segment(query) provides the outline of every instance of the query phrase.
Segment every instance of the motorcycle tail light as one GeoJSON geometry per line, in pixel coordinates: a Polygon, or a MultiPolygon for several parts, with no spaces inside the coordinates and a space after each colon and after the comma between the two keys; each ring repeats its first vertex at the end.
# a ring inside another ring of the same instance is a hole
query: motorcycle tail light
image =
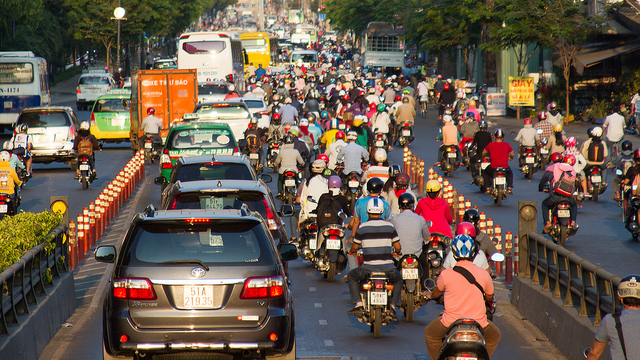
{"type": "Polygon", "coordinates": [[[418,267],[418,262],[412,257],[408,257],[404,259],[401,264],[401,267],[406,268],[414,268],[418,267]]]}
{"type": "Polygon", "coordinates": [[[383,289],[385,284],[384,283],[383,281],[374,281],[373,285],[375,289],[383,289]]]}
{"type": "Polygon", "coordinates": [[[569,205],[565,203],[562,203],[558,205],[558,208],[561,209],[565,209],[569,208],[569,205]]]}
{"type": "Polygon", "coordinates": [[[317,225],[316,223],[312,223],[309,225],[309,229],[312,231],[317,231],[317,225]]]}
{"type": "Polygon", "coordinates": [[[0,202],[6,202],[7,198],[7,197],[3,195],[1,196],[0,197],[0,202]]]}
{"type": "Polygon", "coordinates": [[[83,156],[81,159],[82,162],[86,162],[87,161],[87,157],[83,156]]]}
{"type": "Polygon", "coordinates": [[[272,298],[283,296],[283,291],[284,281],[282,276],[274,276],[272,277],[258,277],[248,278],[245,282],[240,298],[243,299],[272,298]]]}
{"type": "Polygon", "coordinates": [[[591,169],[592,174],[597,174],[598,172],[598,168],[594,167],[593,166],[592,171],[591,169]]]}
{"type": "Polygon", "coordinates": [[[392,291],[394,289],[394,285],[392,284],[387,284],[386,287],[387,290],[392,291]]]}
{"type": "Polygon", "coordinates": [[[294,177],[297,175],[293,172],[292,172],[288,171],[290,172],[285,172],[284,175],[286,177],[294,177]]]}
{"type": "Polygon", "coordinates": [[[495,175],[498,177],[505,177],[505,173],[500,172],[495,175]]]}
{"type": "Polygon", "coordinates": [[[454,337],[455,340],[460,341],[480,341],[480,338],[477,332],[473,331],[460,331],[462,332],[457,332],[454,337]]]}
{"type": "Polygon", "coordinates": [[[339,236],[341,235],[341,231],[338,229],[330,229],[329,231],[329,235],[332,236],[339,236]]]}

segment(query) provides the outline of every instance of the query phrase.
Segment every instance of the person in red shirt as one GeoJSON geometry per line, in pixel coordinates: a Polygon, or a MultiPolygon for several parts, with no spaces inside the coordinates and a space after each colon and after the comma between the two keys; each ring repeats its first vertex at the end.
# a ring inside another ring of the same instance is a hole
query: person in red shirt
{"type": "Polygon", "coordinates": [[[497,129],[494,134],[495,141],[488,144],[482,152],[482,157],[489,155],[491,159],[490,164],[482,173],[484,180],[484,193],[489,194],[490,185],[492,182],[495,169],[501,167],[506,169],[507,179],[507,193],[510,194],[513,186],[513,174],[508,163],[515,155],[511,145],[504,141],[504,133],[501,129],[497,129]]]}
{"type": "Polygon", "coordinates": [[[421,216],[426,220],[432,222],[432,226],[428,229],[430,233],[438,233],[449,237],[453,237],[450,225],[454,223],[446,200],[438,197],[441,187],[440,183],[436,180],[429,180],[426,185],[426,192],[428,196],[420,200],[417,205],[414,213],[421,216]]]}
{"type": "Polygon", "coordinates": [[[239,96],[240,95],[236,92],[235,85],[233,84],[229,84],[228,87],[228,93],[225,97],[225,101],[226,100],[233,98],[238,98],[239,96]]]}

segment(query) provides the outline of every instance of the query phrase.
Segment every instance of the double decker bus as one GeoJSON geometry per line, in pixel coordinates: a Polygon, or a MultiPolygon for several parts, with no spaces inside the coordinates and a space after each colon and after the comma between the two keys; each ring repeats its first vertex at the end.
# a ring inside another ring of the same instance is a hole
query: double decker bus
{"type": "Polygon", "coordinates": [[[263,32],[255,32],[251,33],[244,33],[240,35],[240,38],[242,45],[246,52],[248,57],[248,62],[251,63],[257,68],[260,63],[262,67],[266,69],[270,65],[277,66],[279,62],[278,56],[279,54],[278,38],[276,36],[263,32]]]}
{"type": "Polygon", "coordinates": [[[47,64],[46,60],[35,56],[33,52],[29,51],[15,51],[13,52],[0,52],[0,125],[9,126],[16,122],[18,116],[23,109],[31,107],[46,106],[50,104],[50,92],[49,88],[47,64]]]}
{"type": "Polygon", "coordinates": [[[404,42],[401,37],[405,34],[405,30],[394,28],[392,24],[381,22],[370,22],[362,36],[362,66],[380,67],[383,68],[383,73],[387,74],[392,73],[400,73],[405,66],[404,57],[404,42]]]}

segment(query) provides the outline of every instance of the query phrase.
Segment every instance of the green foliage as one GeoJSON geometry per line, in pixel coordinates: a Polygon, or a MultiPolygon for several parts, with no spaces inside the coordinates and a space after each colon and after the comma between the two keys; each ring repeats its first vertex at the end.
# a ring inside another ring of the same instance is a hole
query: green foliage
{"type": "Polygon", "coordinates": [[[4,271],[7,267],[17,262],[24,253],[39,244],[43,243],[45,250],[48,254],[54,249],[55,244],[52,237],[47,237],[47,234],[53,229],[59,225],[62,220],[62,215],[46,211],[39,213],[33,213],[21,212],[12,217],[8,216],[4,217],[0,222],[0,272],[4,271]]]}
{"type": "Polygon", "coordinates": [[[356,37],[360,37],[362,32],[366,29],[368,23],[377,21],[396,23],[397,18],[393,15],[399,13],[408,7],[406,2],[401,3],[391,0],[326,0],[324,4],[327,8],[323,11],[331,21],[331,24],[340,31],[345,31],[352,30],[356,37]]]}
{"type": "Polygon", "coordinates": [[[53,81],[50,86],[54,86],[59,83],[69,79],[77,75],[82,73],[82,69],[80,66],[76,66],[68,69],[60,73],[54,75],[53,80],[53,81]]]}
{"type": "Polygon", "coordinates": [[[602,118],[606,118],[608,112],[611,107],[610,101],[604,99],[600,100],[593,98],[593,101],[589,109],[585,111],[583,116],[588,119],[593,120],[602,118]]]}

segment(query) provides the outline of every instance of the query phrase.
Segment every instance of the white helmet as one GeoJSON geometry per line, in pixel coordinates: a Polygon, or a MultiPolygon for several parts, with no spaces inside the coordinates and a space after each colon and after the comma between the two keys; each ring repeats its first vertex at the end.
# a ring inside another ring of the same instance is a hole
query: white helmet
{"type": "Polygon", "coordinates": [[[305,118],[303,118],[299,120],[299,125],[302,126],[308,126],[309,124],[309,120],[305,118]]]}
{"type": "Polygon", "coordinates": [[[0,154],[0,161],[5,162],[11,161],[10,160],[11,156],[8,151],[1,151],[0,154]]]}
{"type": "Polygon", "coordinates": [[[443,115],[443,122],[451,122],[452,120],[452,116],[450,115],[443,115]]]}
{"type": "Polygon", "coordinates": [[[383,214],[384,210],[384,204],[382,199],[376,197],[371,199],[370,199],[367,204],[366,210],[368,214],[383,214]]]}
{"type": "Polygon", "coordinates": [[[87,121],[80,123],[80,130],[88,130],[90,129],[90,125],[89,122],[85,122],[87,121]]]}
{"type": "Polygon", "coordinates": [[[228,87],[228,91],[231,92],[235,91],[235,85],[233,84],[229,84],[228,87]]]}
{"type": "Polygon", "coordinates": [[[385,150],[381,148],[377,148],[374,154],[374,158],[376,162],[381,163],[385,162],[387,159],[387,154],[385,150]]]}
{"type": "Polygon", "coordinates": [[[286,104],[290,104],[292,103],[292,99],[288,97],[286,99],[285,97],[284,103],[286,104]]]}
{"type": "Polygon", "coordinates": [[[3,144],[3,150],[12,151],[14,147],[13,143],[10,141],[5,141],[3,144]]]}
{"type": "Polygon", "coordinates": [[[347,140],[357,140],[357,133],[354,131],[351,131],[347,132],[347,140]]]}
{"type": "Polygon", "coordinates": [[[311,165],[311,172],[314,173],[322,173],[326,168],[326,164],[323,160],[319,159],[316,159],[311,165]]]}
{"type": "Polygon", "coordinates": [[[598,126],[598,127],[593,128],[592,132],[591,130],[591,135],[594,137],[601,137],[603,133],[603,132],[602,128],[598,126]]]}

